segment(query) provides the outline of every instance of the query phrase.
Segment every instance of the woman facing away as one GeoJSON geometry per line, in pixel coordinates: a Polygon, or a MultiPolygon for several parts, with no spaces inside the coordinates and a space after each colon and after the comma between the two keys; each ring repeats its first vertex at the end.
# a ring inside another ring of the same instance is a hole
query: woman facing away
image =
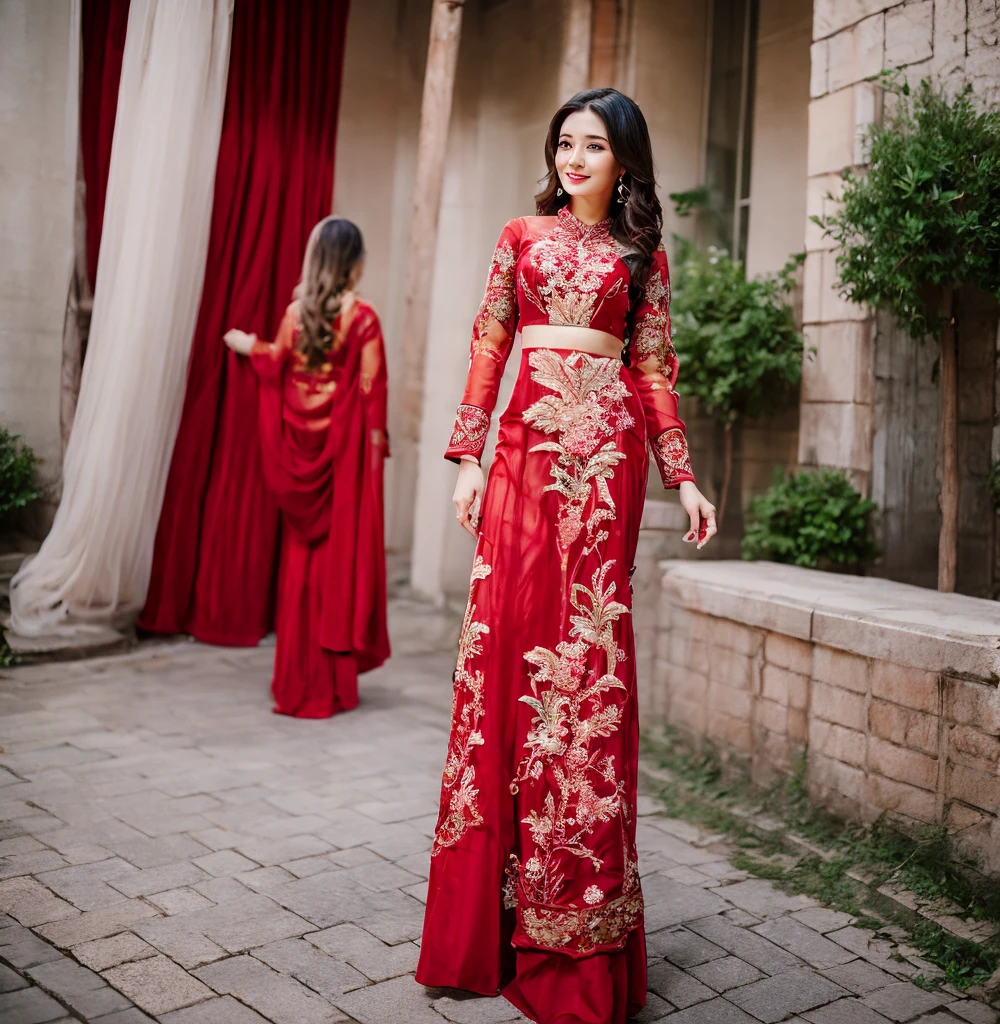
{"type": "Polygon", "coordinates": [[[327,217],[312,230],[305,253],[301,280],[272,344],[235,329],[224,335],[227,346],[250,357],[260,381],[259,430],[265,479],[282,512],[282,531],[276,616],[277,644],[272,688],[275,712],[305,718],[328,717],[358,704],[358,674],[380,666],[389,655],[383,522],[383,460],[388,454],[386,427],[387,379],[383,337],[376,309],[355,294],[364,264],[363,239],[357,226],[343,218],[327,217]]]}
{"type": "Polygon", "coordinates": [[[714,508],[696,488],[674,390],[678,363],[670,340],[669,285],[648,128],[635,102],[612,88],[578,93],[553,116],[546,143],[548,182],[536,200],[539,215],[515,219],[504,227],[493,257],[485,296],[473,328],[470,370],[446,457],[461,464],[454,499],[460,524],[479,538],[454,677],[453,716],[435,836],[417,981],[504,997],[538,1024],[621,1024],[645,1003],[646,969],[642,900],[635,843],[638,719],[630,586],[647,478],[649,444],[665,487],[677,489],[692,526],[685,539],[703,546],[716,531],[714,508]],[[521,365],[510,402],[502,417],[486,492],[480,461],[506,360],[518,328],[522,337],[521,365]]]}

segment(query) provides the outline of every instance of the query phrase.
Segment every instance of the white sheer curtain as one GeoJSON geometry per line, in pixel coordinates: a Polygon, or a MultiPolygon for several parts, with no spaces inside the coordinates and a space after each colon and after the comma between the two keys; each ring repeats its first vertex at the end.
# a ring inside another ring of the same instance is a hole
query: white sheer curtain
{"type": "Polygon", "coordinates": [[[62,499],[51,530],[39,553],[14,577],[11,594],[12,628],[21,635],[74,635],[126,621],[144,604],[155,534],[184,395],[187,366],[204,273],[227,76],[231,22],[231,0],[131,0],[91,328],[75,422],[65,457],[62,499]]]}

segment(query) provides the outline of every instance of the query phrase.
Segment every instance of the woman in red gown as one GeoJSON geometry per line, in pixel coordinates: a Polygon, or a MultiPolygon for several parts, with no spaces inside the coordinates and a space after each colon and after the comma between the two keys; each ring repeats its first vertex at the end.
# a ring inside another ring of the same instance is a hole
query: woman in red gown
{"type": "Polygon", "coordinates": [[[383,460],[388,454],[386,427],[387,381],[383,338],[377,311],[354,293],[363,268],[363,242],[359,229],[347,219],[328,217],[314,228],[307,245],[301,283],[272,344],[233,329],[224,338],[230,347],[249,356],[260,380],[259,429],[265,478],[283,512],[277,605],[277,644],[272,688],[275,712],[306,718],[328,717],[358,705],[358,674],[380,666],[389,655],[383,527],[383,460]]]}
{"type": "Polygon", "coordinates": [[[696,488],[674,390],[678,364],[670,341],[669,284],[648,130],[637,104],[613,89],[580,92],[554,115],[547,139],[548,184],[536,198],[539,215],[508,222],[494,252],[485,297],[474,324],[469,375],[446,457],[461,464],[454,498],[460,523],[478,536],[469,601],[459,642],[451,731],[443,779],[417,981],[503,996],[538,1024],[621,1024],[645,1003],[646,977],[642,897],[635,844],[638,720],[629,577],[637,544],[651,448],[665,487],[677,488],[693,527],[685,539],[703,545],[715,532],[715,510],[696,488]],[[518,329],[522,337],[521,365],[510,402],[503,415],[485,494],[480,461],[505,364],[518,329]]]}

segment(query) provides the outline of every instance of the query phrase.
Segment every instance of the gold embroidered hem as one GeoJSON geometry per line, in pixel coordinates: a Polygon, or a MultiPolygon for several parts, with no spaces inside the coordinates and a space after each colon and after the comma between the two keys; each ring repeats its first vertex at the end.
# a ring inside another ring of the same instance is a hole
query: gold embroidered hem
{"type": "Polygon", "coordinates": [[[579,907],[551,907],[530,903],[523,894],[518,905],[518,918],[525,935],[538,947],[585,955],[600,949],[618,949],[623,947],[630,932],[642,926],[644,910],[643,897],[637,883],[638,874],[636,869],[629,874],[636,879],[635,887],[609,902],[579,907]]]}

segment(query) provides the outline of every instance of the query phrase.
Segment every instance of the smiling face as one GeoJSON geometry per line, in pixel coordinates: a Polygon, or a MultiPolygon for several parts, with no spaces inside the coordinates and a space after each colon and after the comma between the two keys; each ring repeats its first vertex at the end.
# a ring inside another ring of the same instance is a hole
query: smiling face
{"type": "Polygon", "coordinates": [[[624,168],[613,155],[607,135],[607,130],[601,118],[590,108],[570,113],[563,122],[555,151],[555,164],[562,188],[570,195],[610,201],[624,168]]]}

